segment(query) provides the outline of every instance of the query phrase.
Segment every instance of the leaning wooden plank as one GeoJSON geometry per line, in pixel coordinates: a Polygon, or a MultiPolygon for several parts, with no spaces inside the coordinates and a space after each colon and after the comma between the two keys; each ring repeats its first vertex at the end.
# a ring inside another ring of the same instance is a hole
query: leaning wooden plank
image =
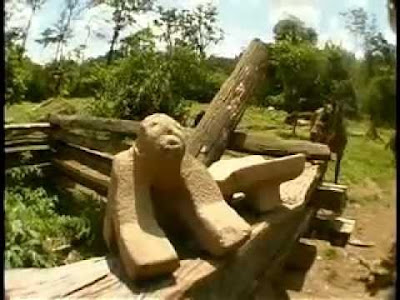
{"type": "Polygon", "coordinates": [[[49,120],[52,126],[58,126],[62,128],[88,129],[100,131],[109,131],[117,133],[120,133],[137,136],[136,135],[139,129],[139,123],[134,121],[126,120],[121,120],[101,118],[89,117],[85,117],[62,115],[50,115],[49,120]]]}
{"type": "Polygon", "coordinates": [[[200,160],[207,166],[219,159],[225,150],[230,135],[235,129],[246,109],[249,101],[253,96],[260,84],[266,76],[267,58],[267,46],[258,39],[254,39],[241,57],[234,70],[227,80],[223,84],[209,105],[205,114],[189,139],[188,144],[189,152],[200,160]]]}
{"type": "Polygon", "coordinates": [[[267,137],[255,134],[249,134],[242,132],[234,132],[229,142],[228,149],[256,154],[261,154],[275,156],[282,156],[299,153],[304,153],[308,159],[321,160],[330,160],[330,150],[326,145],[299,140],[283,140],[267,138],[267,137]]]}
{"type": "Polygon", "coordinates": [[[267,214],[257,216],[250,212],[241,213],[252,226],[252,233],[250,239],[234,254],[226,258],[215,260],[208,258],[179,253],[182,258],[179,269],[174,272],[172,276],[139,283],[128,282],[121,271],[118,260],[103,257],[80,262],[61,267],[41,270],[37,269],[5,270],[5,289],[10,298],[50,298],[115,299],[139,298],[144,299],[181,299],[191,295],[198,299],[226,299],[240,299],[240,295],[275,261],[279,259],[282,248],[297,235],[306,219],[308,198],[312,190],[321,179],[321,166],[307,164],[306,170],[297,178],[286,183],[287,192],[283,198],[285,205],[280,209],[267,214]]]}

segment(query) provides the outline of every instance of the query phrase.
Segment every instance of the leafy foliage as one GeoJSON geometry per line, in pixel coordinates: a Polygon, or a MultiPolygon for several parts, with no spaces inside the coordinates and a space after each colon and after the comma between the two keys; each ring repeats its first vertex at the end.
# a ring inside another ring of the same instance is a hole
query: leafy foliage
{"type": "Polygon", "coordinates": [[[29,80],[31,79],[31,74],[29,73],[28,62],[25,58],[21,59],[21,47],[11,42],[10,42],[6,48],[5,55],[5,100],[6,104],[11,104],[20,102],[24,100],[25,98],[28,87],[27,85],[29,80]]]}
{"type": "Polygon", "coordinates": [[[184,114],[184,107],[182,103],[180,95],[173,94],[173,88],[171,82],[172,71],[171,66],[163,57],[161,54],[156,52],[155,46],[151,36],[147,35],[139,39],[132,39],[131,51],[129,56],[116,62],[113,68],[103,69],[100,77],[101,83],[98,92],[98,97],[99,101],[95,104],[93,111],[96,115],[129,119],[141,119],[151,113],[160,112],[166,113],[178,119],[182,118],[184,114]],[[147,46],[143,48],[140,44],[143,40],[147,40],[147,46]]]}
{"type": "Polygon", "coordinates": [[[75,245],[84,244],[88,249],[96,240],[96,231],[93,220],[89,213],[96,212],[98,217],[98,209],[90,205],[77,216],[61,214],[59,210],[60,198],[50,190],[43,188],[43,174],[40,169],[34,166],[27,166],[11,169],[6,171],[5,208],[5,229],[6,233],[5,256],[6,268],[27,267],[50,267],[62,264],[75,245]]]}
{"type": "Polygon", "coordinates": [[[310,27],[306,27],[303,21],[294,16],[289,16],[288,18],[280,20],[274,27],[273,30],[275,37],[275,41],[288,41],[294,43],[309,42],[313,44],[316,44],[318,37],[317,33],[314,29],[310,27]]]}

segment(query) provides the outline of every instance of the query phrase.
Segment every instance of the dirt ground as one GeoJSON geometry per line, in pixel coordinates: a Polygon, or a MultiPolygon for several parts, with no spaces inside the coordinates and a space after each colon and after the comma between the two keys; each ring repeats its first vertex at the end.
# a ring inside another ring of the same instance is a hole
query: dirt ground
{"type": "MultiPolygon", "coordinates": [[[[364,247],[347,244],[344,248],[331,246],[329,242],[319,240],[301,239],[301,242],[317,247],[316,258],[307,273],[296,271],[286,271],[279,277],[279,283],[285,290],[290,299],[388,299],[388,290],[381,291],[374,296],[370,296],[365,287],[365,283],[359,279],[369,272],[359,261],[360,257],[368,261],[382,258],[386,256],[391,242],[395,237],[396,219],[396,209],[395,205],[396,199],[396,185],[395,181],[388,182],[380,187],[373,182],[366,180],[362,185],[352,187],[348,191],[349,202],[343,216],[356,220],[356,227],[350,239],[355,239],[364,242],[364,247]],[[367,198],[371,200],[360,205],[361,201],[367,198]],[[365,247],[366,243],[371,245],[365,247]]],[[[271,299],[262,293],[262,287],[256,295],[255,299],[271,299]]],[[[284,299],[287,297],[276,297],[284,299]]]]}

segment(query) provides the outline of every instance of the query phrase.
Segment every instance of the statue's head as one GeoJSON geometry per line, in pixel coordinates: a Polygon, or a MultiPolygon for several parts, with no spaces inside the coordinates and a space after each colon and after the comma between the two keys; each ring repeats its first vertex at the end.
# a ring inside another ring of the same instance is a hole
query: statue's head
{"type": "Polygon", "coordinates": [[[136,147],[140,154],[151,155],[155,158],[176,159],[181,159],[185,151],[185,144],[183,128],[179,123],[170,117],[164,114],[157,113],[149,116],[142,120],[140,124],[140,128],[136,142],[136,147]]]}

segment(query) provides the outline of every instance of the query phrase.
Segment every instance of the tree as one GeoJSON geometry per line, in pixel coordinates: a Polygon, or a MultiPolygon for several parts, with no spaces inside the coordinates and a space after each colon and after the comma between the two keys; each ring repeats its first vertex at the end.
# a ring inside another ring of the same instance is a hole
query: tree
{"type": "Polygon", "coordinates": [[[325,58],[321,51],[309,43],[305,43],[293,44],[289,41],[284,40],[270,46],[270,63],[275,69],[276,75],[282,86],[284,95],[284,109],[289,112],[297,111],[303,109],[315,109],[320,106],[321,98],[319,91],[320,84],[320,80],[324,71],[325,63],[325,58]]]}
{"type": "Polygon", "coordinates": [[[61,95],[64,72],[63,67],[64,51],[69,41],[73,36],[72,25],[72,21],[78,19],[81,14],[88,6],[82,5],[81,0],[66,0],[66,7],[63,9],[57,22],[45,30],[41,34],[41,38],[37,39],[36,41],[46,47],[54,44],[56,48],[53,67],[54,65],[53,73],[56,84],[55,91],[57,95],[61,95]]]}
{"type": "Polygon", "coordinates": [[[315,45],[318,39],[318,35],[314,29],[310,27],[306,27],[303,21],[294,16],[289,16],[288,18],[280,20],[273,28],[274,35],[275,41],[281,41],[285,40],[292,43],[309,42],[315,45]]]}
{"type": "Polygon", "coordinates": [[[212,44],[216,44],[223,39],[223,31],[216,24],[218,13],[216,6],[209,3],[206,5],[198,5],[192,12],[187,10],[182,11],[181,25],[183,33],[183,40],[187,45],[191,45],[203,57],[205,57],[206,48],[212,44]]]}
{"type": "Polygon", "coordinates": [[[345,115],[350,116],[356,116],[358,109],[356,95],[352,79],[350,75],[351,69],[353,68],[355,61],[355,57],[340,47],[329,42],[326,43],[323,51],[326,58],[326,66],[324,82],[324,93],[326,98],[340,103],[345,115]]]}
{"type": "Polygon", "coordinates": [[[164,9],[162,6],[158,7],[159,19],[155,20],[155,25],[161,29],[160,40],[166,43],[168,53],[171,53],[175,46],[182,46],[191,48],[197,52],[202,58],[206,58],[206,50],[210,45],[219,43],[223,38],[223,30],[216,25],[218,12],[216,7],[210,3],[206,5],[198,5],[193,11],[187,10],[179,10],[175,8],[169,9],[164,9]]]}
{"type": "Polygon", "coordinates": [[[99,0],[96,4],[105,3],[113,9],[112,23],[113,21],[113,33],[112,38],[110,42],[110,46],[107,57],[107,64],[109,65],[113,61],[113,57],[116,45],[119,40],[121,31],[127,27],[127,26],[135,24],[136,22],[135,16],[140,13],[151,11],[153,7],[154,0],[99,0]]]}
{"type": "Polygon", "coordinates": [[[80,7],[80,0],[66,0],[66,7],[63,9],[57,22],[44,30],[41,34],[41,38],[35,40],[40,44],[41,44],[45,47],[52,45],[56,46],[54,61],[60,61],[63,57],[64,49],[68,42],[73,36],[71,25],[72,25],[72,21],[77,19],[83,11],[85,7],[80,7]]]}
{"type": "Polygon", "coordinates": [[[22,47],[21,58],[26,49],[26,44],[28,36],[32,21],[33,18],[36,13],[42,6],[45,2],[47,0],[27,0],[27,3],[30,8],[31,8],[31,12],[28,23],[24,31],[23,36],[22,47]]]}
{"type": "MultiPolygon", "coordinates": [[[[363,88],[366,92],[363,93],[363,109],[369,115],[370,125],[366,135],[373,139],[380,138],[376,127],[382,123],[384,112],[389,107],[394,107],[395,99],[392,95],[395,88],[392,83],[395,76],[395,47],[389,44],[381,32],[378,31],[374,15],[370,16],[364,9],[358,8],[342,13],[342,15],[345,19],[347,28],[357,38],[361,40],[364,53],[364,58],[362,66],[362,78],[363,88]],[[394,105],[389,105],[391,100],[394,105]]],[[[391,124],[392,117],[386,116],[391,124]]]]}

